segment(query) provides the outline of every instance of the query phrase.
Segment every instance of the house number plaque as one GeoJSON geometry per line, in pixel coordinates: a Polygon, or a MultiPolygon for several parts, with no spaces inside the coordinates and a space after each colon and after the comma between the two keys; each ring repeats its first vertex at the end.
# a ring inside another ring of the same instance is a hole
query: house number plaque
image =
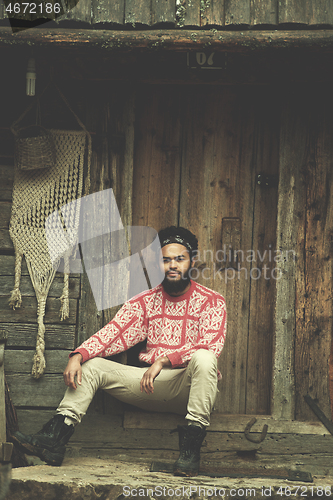
{"type": "Polygon", "coordinates": [[[187,67],[190,69],[219,69],[219,70],[223,69],[225,65],[225,61],[226,57],[224,53],[219,52],[201,51],[196,52],[187,52],[187,67]]]}

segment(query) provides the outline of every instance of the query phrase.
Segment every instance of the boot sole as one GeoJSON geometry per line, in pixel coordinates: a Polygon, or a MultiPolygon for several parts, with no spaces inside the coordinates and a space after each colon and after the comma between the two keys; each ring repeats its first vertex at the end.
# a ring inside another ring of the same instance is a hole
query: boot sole
{"type": "Polygon", "coordinates": [[[63,446],[59,447],[56,451],[51,451],[45,448],[36,446],[29,443],[25,441],[21,441],[14,436],[12,436],[12,440],[14,444],[18,446],[21,451],[26,454],[36,456],[50,465],[59,466],[61,465],[64,458],[66,448],[63,446]]]}
{"type": "Polygon", "coordinates": [[[179,469],[174,469],[173,474],[176,476],[189,477],[193,477],[198,475],[199,473],[199,471],[186,471],[179,469]]]}

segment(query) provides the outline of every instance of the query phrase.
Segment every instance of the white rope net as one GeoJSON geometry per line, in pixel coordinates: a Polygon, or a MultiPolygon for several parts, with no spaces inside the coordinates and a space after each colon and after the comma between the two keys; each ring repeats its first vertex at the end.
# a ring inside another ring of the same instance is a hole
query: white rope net
{"type": "MultiPolygon", "coordinates": [[[[86,141],[88,137],[88,162],[91,154],[91,145],[86,131],[51,130],[56,149],[56,163],[53,169],[22,170],[15,166],[15,173],[12,211],[10,223],[10,234],[15,250],[15,283],[9,303],[13,309],[20,307],[22,303],[20,288],[20,281],[22,257],[24,255],[37,300],[37,319],[38,327],[36,347],[33,363],[32,374],[34,378],[39,378],[45,371],[45,341],[44,337],[45,331],[44,320],[46,301],[48,293],[56,272],[57,265],[51,260],[45,230],[45,221],[56,210],[59,214],[62,206],[79,199],[82,195],[84,165],[86,141]]],[[[67,319],[69,315],[69,275],[65,272],[63,293],[60,298],[61,302],[61,320],[67,319]]],[[[73,203],[73,209],[70,215],[71,223],[71,241],[78,232],[80,203],[73,203]]],[[[52,252],[58,255],[62,254],[61,249],[53,248],[52,252]]],[[[53,245],[57,246],[57,238],[52,238],[53,245]]],[[[54,227],[54,231],[59,231],[59,227],[54,227]]],[[[52,216],[48,221],[48,225],[52,220],[52,216]]],[[[62,231],[67,231],[63,226],[62,231]]]]}

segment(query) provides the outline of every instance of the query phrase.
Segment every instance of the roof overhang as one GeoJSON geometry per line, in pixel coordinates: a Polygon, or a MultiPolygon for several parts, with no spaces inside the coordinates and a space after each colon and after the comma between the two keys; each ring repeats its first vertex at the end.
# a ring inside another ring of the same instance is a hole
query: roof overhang
{"type": "Polygon", "coordinates": [[[333,30],[292,30],[288,31],[276,30],[269,31],[249,30],[240,31],[202,30],[131,30],[127,31],[111,30],[69,29],[57,29],[35,28],[23,29],[14,33],[10,27],[0,27],[0,47],[17,47],[21,46],[83,49],[83,48],[98,49],[105,51],[119,51],[123,52],[134,51],[184,51],[209,49],[215,51],[241,53],[256,52],[270,50],[301,49],[313,52],[333,52],[333,30]]]}

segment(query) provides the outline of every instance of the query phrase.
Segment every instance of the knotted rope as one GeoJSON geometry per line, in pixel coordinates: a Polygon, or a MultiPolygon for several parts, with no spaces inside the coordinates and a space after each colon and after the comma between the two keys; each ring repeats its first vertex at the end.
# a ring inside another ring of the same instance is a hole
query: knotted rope
{"type": "Polygon", "coordinates": [[[65,254],[64,282],[63,291],[60,298],[61,304],[60,316],[62,321],[69,317],[69,261],[70,251],[76,246],[78,233],[80,202],[69,204],[81,198],[83,189],[83,176],[86,145],[88,149],[87,164],[88,175],[86,179],[85,194],[89,191],[90,164],[92,153],[91,137],[85,127],[70,107],[60,90],[55,86],[63,100],[75,117],[83,130],[50,130],[54,141],[56,152],[56,163],[54,168],[33,170],[22,170],[15,166],[15,173],[12,211],[10,223],[10,234],[15,250],[15,283],[9,302],[10,306],[14,309],[20,307],[22,302],[21,295],[19,288],[22,260],[24,254],[29,273],[37,298],[37,316],[38,330],[32,372],[33,377],[38,378],[42,375],[45,369],[45,360],[44,356],[45,346],[45,329],[44,322],[46,299],[60,261],[52,257],[65,254]],[[70,204],[67,226],[59,222],[59,217],[54,217],[50,214],[61,214],[61,207],[70,204]],[[45,223],[48,218],[49,229],[55,236],[50,243],[46,238],[45,223]],[[64,235],[67,247],[63,249],[64,239],[57,236],[64,235]]]}
{"type": "Polygon", "coordinates": [[[44,354],[45,350],[45,342],[44,338],[45,330],[45,326],[43,320],[45,314],[46,300],[41,298],[38,301],[37,314],[37,318],[38,328],[36,346],[36,351],[33,359],[32,376],[36,379],[40,378],[44,372],[46,365],[44,354]]]}
{"type": "Polygon", "coordinates": [[[14,288],[11,293],[11,296],[9,302],[10,307],[14,310],[21,307],[22,301],[20,290],[20,280],[22,263],[23,253],[20,252],[15,249],[15,279],[14,288]]]}

